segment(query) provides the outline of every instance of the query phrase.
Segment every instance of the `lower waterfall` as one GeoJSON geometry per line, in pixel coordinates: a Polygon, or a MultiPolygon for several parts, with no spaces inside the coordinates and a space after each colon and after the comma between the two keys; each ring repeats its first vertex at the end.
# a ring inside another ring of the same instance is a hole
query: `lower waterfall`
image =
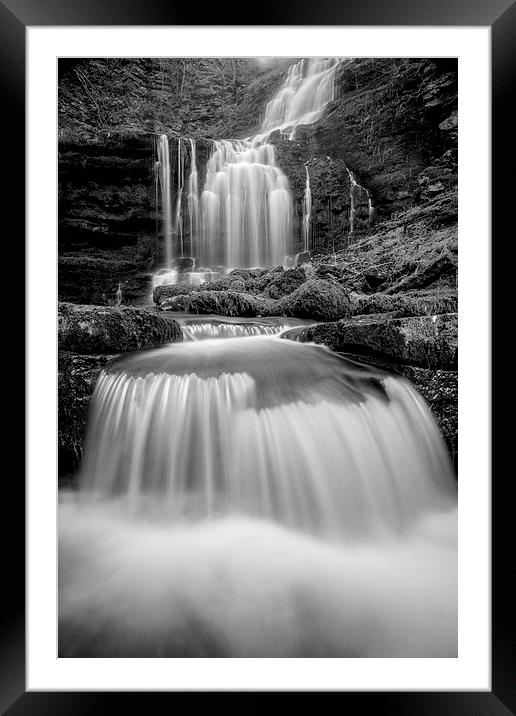
{"type": "Polygon", "coordinates": [[[186,342],[123,357],[104,368],[95,388],[78,494],[62,495],[59,519],[59,656],[313,657],[456,656],[457,650],[456,488],[449,459],[437,427],[424,401],[406,380],[356,364],[319,346],[286,340],[263,329],[222,322],[185,325],[186,342]]]}

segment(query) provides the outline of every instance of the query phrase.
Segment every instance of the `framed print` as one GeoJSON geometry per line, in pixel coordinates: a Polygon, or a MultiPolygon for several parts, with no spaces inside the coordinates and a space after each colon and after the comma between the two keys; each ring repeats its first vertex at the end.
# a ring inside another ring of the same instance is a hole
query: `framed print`
{"type": "MultiPolygon", "coordinates": [[[[510,484],[491,477],[490,314],[490,229],[506,218],[508,184],[496,184],[491,207],[490,100],[493,96],[493,127],[504,127],[515,7],[432,7],[380,10],[323,6],[315,13],[275,10],[258,25],[192,25],[154,6],[33,8],[14,1],[1,5],[8,136],[26,120],[27,471],[24,505],[20,481],[13,485],[12,511],[26,512],[26,591],[19,557],[13,570],[13,605],[6,612],[5,708],[11,713],[88,711],[123,697],[165,699],[179,691],[338,691],[341,698],[394,713],[508,713],[514,706],[506,596],[510,484]]],[[[20,207],[23,163],[13,158],[12,207],[20,207]]],[[[493,143],[493,167],[504,165],[504,149],[493,143]]]]}

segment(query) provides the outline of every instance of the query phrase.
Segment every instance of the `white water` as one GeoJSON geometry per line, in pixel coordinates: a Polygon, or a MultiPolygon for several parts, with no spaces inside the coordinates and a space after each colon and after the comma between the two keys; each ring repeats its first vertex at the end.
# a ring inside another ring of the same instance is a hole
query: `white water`
{"type": "MultiPolygon", "coordinates": [[[[436,426],[423,400],[406,381],[362,369],[323,348],[267,336],[254,337],[199,340],[210,333],[201,321],[188,342],[126,357],[102,374],[95,390],[79,496],[60,505],[60,656],[456,656],[456,493],[449,461],[436,426]]],[[[223,337],[229,324],[217,323],[211,333],[223,337]]]]}
{"type": "Polygon", "coordinates": [[[193,323],[182,323],[181,326],[184,336],[187,341],[195,341],[204,340],[208,338],[238,338],[250,336],[259,336],[263,335],[270,336],[278,335],[288,328],[288,325],[267,325],[255,324],[225,323],[212,323],[214,322],[202,323],[197,322],[193,323]]]}
{"type": "Polygon", "coordinates": [[[158,139],[158,164],[157,169],[159,185],[161,190],[161,207],[163,227],[163,239],[165,251],[165,268],[171,268],[173,256],[172,237],[172,211],[171,207],[172,203],[171,176],[169,146],[168,136],[162,134],[158,139]]]}
{"type": "Polygon", "coordinates": [[[310,235],[311,221],[312,203],[309,172],[307,164],[305,165],[306,177],[305,192],[303,202],[303,218],[302,222],[303,228],[303,251],[306,252],[310,250],[310,235]]]}
{"type": "Polygon", "coordinates": [[[374,206],[369,191],[357,182],[354,174],[347,166],[346,168],[350,182],[350,211],[349,222],[350,226],[349,231],[349,235],[354,232],[356,214],[357,198],[357,194],[359,199],[365,194],[368,206],[368,222],[371,226],[374,216],[374,206]]]}
{"type": "MultiPolygon", "coordinates": [[[[275,147],[266,141],[272,131],[289,129],[289,138],[293,138],[296,126],[315,122],[335,95],[335,71],[340,61],[336,58],[306,58],[290,67],[282,87],[267,106],[260,134],[247,140],[214,140],[214,148],[208,163],[204,186],[199,198],[195,140],[191,140],[190,174],[188,181],[188,206],[190,245],[187,252],[183,235],[182,200],[184,181],[184,158],[182,139],[178,139],[177,186],[174,225],[178,255],[195,257],[200,271],[222,266],[226,268],[266,266],[283,264],[286,256],[295,255],[297,242],[293,232],[293,205],[288,179],[276,164],[275,147]]],[[[174,256],[171,232],[170,166],[168,156],[168,138],[162,134],[158,143],[159,168],[163,218],[167,267],[172,267],[174,256]]],[[[302,240],[307,243],[307,223],[303,219],[302,240]]]]}
{"type": "Polygon", "coordinates": [[[199,256],[198,237],[200,229],[200,212],[199,199],[198,176],[196,158],[196,140],[190,139],[191,160],[190,169],[190,173],[188,183],[188,208],[190,236],[190,254],[193,258],[199,256]]]}
{"type": "Polygon", "coordinates": [[[184,182],[184,172],[182,152],[182,141],[179,137],[177,146],[178,158],[177,169],[178,185],[176,202],[175,223],[175,231],[178,238],[179,246],[179,256],[182,257],[186,254],[184,252],[183,233],[182,210],[182,198],[184,182]]]}
{"type": "Polygon", "coordinates": [[[277,130],[289,130],[289,139],[295,139],[295,128],[299,125],[305,125],[314,123],[320,118],[327,104],[335,99],[335,72],[339,63],[339,58],[305,58],[289,68],[286,79],[278,93],[267,105],[264,119],[260,133],[256,139],[264,139],[277,130]]]}
{"type": "Polygon", "coordinates": [[[202,221],[202,235],[198,262],[203,266],[222,265],[231,268],[275,265],[281,264],[290,247],[292,218],[291,197],[287,178],[276,165],[274,147],[269,144],[254,146],[249,142],[221,140],[214,142],[214,150],[208,162],[206,179],[201,199],[202,221]]]}

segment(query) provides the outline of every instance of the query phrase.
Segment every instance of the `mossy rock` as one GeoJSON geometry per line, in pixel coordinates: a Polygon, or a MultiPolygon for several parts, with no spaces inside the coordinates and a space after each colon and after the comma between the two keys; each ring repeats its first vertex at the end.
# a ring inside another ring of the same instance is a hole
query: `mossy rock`
{"type": "Polygon", "coordinates": [[[291,293],[278,300],[274,305],[272,311],[269,315],[280,315],[311,319],[322,321],[334,321],[352,314],[352,305],[347,292],[337,282],[328,280],[310,279],[302,284],[291,293]]]}
{"type": "Polygon", "coordinates": [[[457,363],[457,313],[439,315],[400,318],[378,315],[346,319],[326,324],[320,324],[305,329],[300,335],[299,340],[324,344],[336,351],[370,354],[386,357],[392,361],[430,368],[455,368],[457,363]]]}
{"type": "Polygon", "coordinates": [[[77,468],[81,459],[90,399],[100,372],[110,360],[118,355],[76,355],[72,353],[59,351],[58,358],[58,466],[60,475],[73,473],[77,468]]]}
{"type": "Polygon", "coordinates": [[[201,291],[190,295],[190,301],[188,310],[192,313],[203,314],[212,314],[228,316],[254,317],[267,314],[265,312],[271,302],[249,294],[230,291],[201,291]]]}
{"type": "Polygon", "coordinates": [[[195,286],[185,283],[179,283],[181,284],[165,285],[161,285],[154,288],[153,293],[153,301],[159,307],[162,302],[166,299],[181,295],[187,295],[194,291],[195,286]]]}
{"type": "Polygon", "coordinates": [[[127,307],[108,307],[60,303],[58,307],[58,345],[60,350],[72,351],[79,354],[108,354],[152,348],[168,342],[180,341],[184,338],[178,322],[165,320],[162,316],[141,308],[127,307]]]}
{"type": "Polygon", "coordinates": [[[283,272],[278,272],[272,275],[272,278],[265,287],[263,293],[266,298],[278,299],[290,294],[305,282],[308,277],[308,273],[304,266],[296,266],[296,267],[284,270],[283,272]]]}

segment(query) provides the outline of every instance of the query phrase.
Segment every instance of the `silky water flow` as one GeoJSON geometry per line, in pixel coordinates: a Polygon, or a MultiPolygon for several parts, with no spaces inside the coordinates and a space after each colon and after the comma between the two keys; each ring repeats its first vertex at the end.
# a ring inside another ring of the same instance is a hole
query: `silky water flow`
{"type": "Polygon", "coordinates": [[[332,657],[455,656],[457,652],[457,602],[456,485],[446,450],[426,403],[407,381],[354,363],[322,347],[280,338],[280,326],[204,320],[184,326],[185,342],[120,358],[101,373],[93,396],[79,492],[61,494],[59,520],[59,656],[332,657]]]}

